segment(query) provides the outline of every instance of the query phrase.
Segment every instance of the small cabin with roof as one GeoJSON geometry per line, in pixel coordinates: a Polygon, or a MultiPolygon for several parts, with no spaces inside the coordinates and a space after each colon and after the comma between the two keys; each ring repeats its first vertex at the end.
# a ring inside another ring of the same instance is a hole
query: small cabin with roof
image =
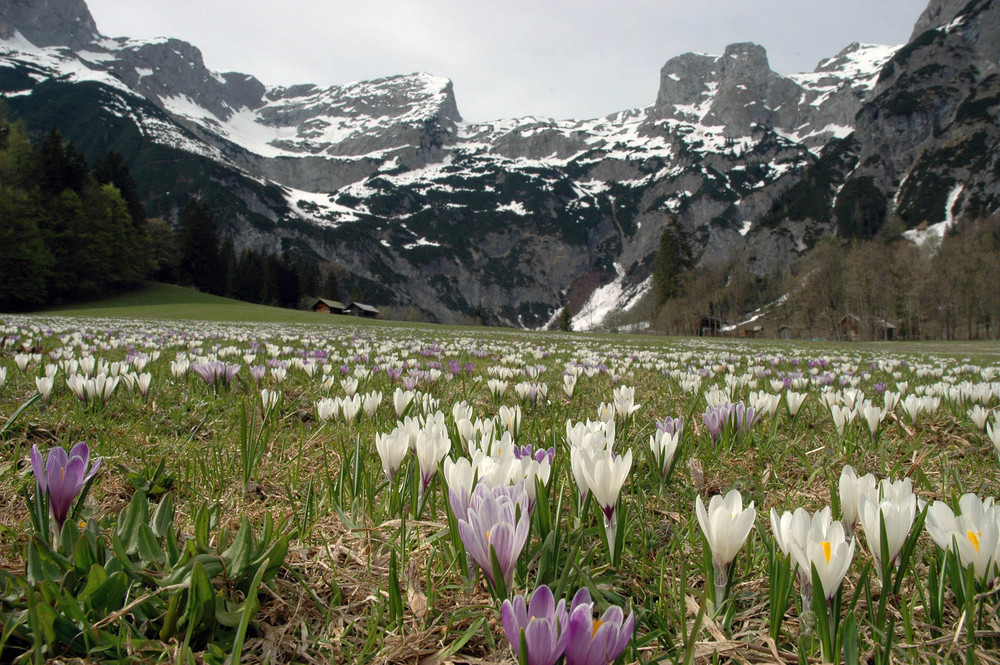
{"type": "Polygon", "coordinates": [[[352,302],[349,307],[349,311],[356,316],[368,318],[379,318],[381,313],[378,309],[373,306],[357,302],[352,302]]]}
{"type": "Polygon", "coordinates": [[[321,313],[334,314],[348,314],[349,312],[348,307],[338,301],[320,298],[311,308],[312,311],[321,313]]]}

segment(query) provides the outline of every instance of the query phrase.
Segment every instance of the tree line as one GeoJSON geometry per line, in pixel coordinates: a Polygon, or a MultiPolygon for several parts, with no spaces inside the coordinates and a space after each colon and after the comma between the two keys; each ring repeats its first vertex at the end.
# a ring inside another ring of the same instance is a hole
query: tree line
{"type": "Polygon", "coordinates": [[[119,156],[110,155],[90,169],[81,155],[54,130],[33,143],[22,126],[0,121],[0,310],[22,309],[47,303],[91,298],[139,285],[149,272],[148,235],[135,188],[119,156]]]}
{"type": "Polygon", "coordinates": [[[22,123],[10,123],[0,111],[0,311],[22,311],[46,305],[94,299],[138,287],[148,279],[194,287],[204,292],[283,307],[299,307],[307,297],[320,293],[337,299],[341,289],[334,269],[322,274],[319,265],[298,253],[261,251],[250,247],[237,251],[232,234],[227,234],[208,204],[193,198],[182,210],[176,229],[160,217],[148,220],[137,187],[120,155],[111,153],[89,166],[81,153],[54,128],[33,140],[22,123]]]}
{"type": "Polygon", "coordinates": [[[960,220],[941,239],[929,238],[920,245],[904,238],[901,229],[891,226],[873,238],[849,240],[830,235],[819,240],[798,262],[762,276],[751,270],[745,256],[739,255],[722,264],[699,266],[692,257],[691,243],[677,223],[668,224],[661,236],[652,271],[651,288],[645,302],[611,323],[614,327],[647,320],[652,331],[675,335],[740,334],[738,325],[759,310],[763,316],[743,327],[761,325],[766,335],[828,340],[849,339],[995,339],[1000,337],[1000,229],[1000,213],[977,220],[960,220]],[[844,330],[847,319],[857,321],[852,334],[844,330]]]}

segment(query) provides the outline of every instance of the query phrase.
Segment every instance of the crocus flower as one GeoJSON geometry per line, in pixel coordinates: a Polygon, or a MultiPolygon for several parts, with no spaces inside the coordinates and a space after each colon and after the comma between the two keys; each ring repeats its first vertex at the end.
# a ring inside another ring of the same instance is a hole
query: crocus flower
{"type": "Polygon", "coordinates": [[[819,537],[810,539],[806,546],[806,557],[810,564],[810,568],[815,567],[827,601],[831,601],[836,594],[844,577],[852,562],[855,548],[855,540],[853,536],[848,543],[842,522],[833,521],[824,535],[811,529],[810,534],[819,537]]]}
{"type": "Polygon", "coordinates": [[[634,631],[634,612],[625,618],[622,608],[614,605],[610,606],[599,619],[593,619],[594,611],[588,590],[584,587],[575,596],[571,607],[568,630],[569,638],[566,645],[566,665],[607,665],[615,661],[627,645],[634,631]]]}
{"type": "Polygon", "coordinates": [[[389,434],[376,434],[376,448],[381,460],[384,471],[391,484],[394,479],[409,448],[408,435],[398,428],[389,434]]]}
{"type": "Polygon", "coordinates": [[[416,440],[415,451],[420,470],[421,480],[418,490],[418,504],[421,508],[425,500],[426,489],[437,470],[439,464],[449,452],[451,444],[446,431],[443,427],[431,426],[422,429],[418,432],[416,440]]]}
{"type": "Polygon", "coordinates": [[[640,409],[641,405],[635,404],[634,395],[634,387],[625,386],[621,386],[613,390],[613,406],[618,417],[624,420],[632,417],[634,413],[640,409]]]}
{"type": "Polygon", "coordinates": [[[570,621],[565,599],[560,599],[557,604],[549,587],[543,584],[532,593],[530,603],[526,603],[524,596],[519,594],[512,600],[504,600],[501,611],[505,633],[515,655],[520,657],[520,639],[523,631],[528,665],[553,665],[562,657],[570,637],[568,628],[570,621]]]}
{"type": "Polygon", "coordinates": [[[414,396],[413,392],[409,390],[404,390],[400,388],[396,388],[393,395],[393,401],[394,407],[397,417],[401,417],[411,402],[414,396]]]}
{"type": "Polygon", "coordinates": [[[960,514],[956,515],[948,505],[940,501],[933,502],[927,509],[926,527],[928,533],[940,548],[955,551],[963,567],[973,565],[977,578],[987,583],[992,583],[1000,556],[1000,508],[994,502],[993,498],[981,499],[975,494],[967,493],[959,499],[960,514]]]}
{"type": "Polygon", "coordinates": [[[48,495],[52,514],[60,530],[65,521],[73,502],[86,484],[97,472],[102,464],[99,457],[89,471],[89,448],[85,442],[78,442],[71,450],[68,456],[62,447],[58,446],[51,449],[44,464],[41,453],[36,445],[32,446],[31,461],[39,492],[48,495]]]}
{"type": "Polygon", "coordinates": [[[37,390],[40,393],[45,404],[48,404],[54,385],[54,377],[50,376],[43,377],[36,377],[35,380],[37,390]]]}
{"type": "Polygon", "coordinates": [[[786,405],[790,419],[794,421],[801,406],[809,393],[798,393],[790,390],[785,392],[786,405]]]}
{"type": "Polygon", "coordinates": [[[995,451],[1000,459],[1000,425],[996,420],[994,423],[986,425],[985,432],[992,443],[995,451]]]}
{"type": "Polygon", "coordinates": [[[480,482],[473,491],[467,513],[468,519],[458,521],[460,535],[467,552],[483,571],[492,587],[497,590],[497,582],[494,578],[491,550],[495,553],[503,579],[504,588],[510,588],[513,581],[514,567],[529,535],[530,521],[527,508],[528,498],[522,484],[492,488],[480,482]]]}
{"type": "Polygon", "coordinates": [[[649,445],[662,482],[666,482],[669,473],[673,466],[674,459],[682,434],[682,427],[672,433],[658,427],[654,434],[650,436],[649,445]]]}
{"type": "Polygon", "coordinates": [[[910,495],[894,496],[887,496],[884,492],[881,500],[876,500],[865,493],[859,494],[857,504],[859,517],[867,539],[869,547],[879,567],[880,575],[882,569],[881,552],[882,548],[881,535],[881,524],[884,520],[886,535],[886,545],[890,562],[896,563],[916,516],[917,502],[911,491],[910,495]]]}
{"type": "Polygon", "coordinates": [[[853,533],[858,523],[858,499],[861,494],[877,497],[876,480],[870,472],[859,478],[851,465],[844,465],[839,481],[839,488],[841,511],[841,519],[848,533],[853,533]]]}
{"type": "Polygon", "coordinates": [[[698,520],[712,554],[717,607],[723,601],[728,579],[728,570],[733,561],[747,539],[756,517],[756,513],[753,500],[744,510],[740,491],[733,489],[723,497],[715,494],[711,499],[707,510],[700,496],[696,497],[696,512],[698,520]]]}

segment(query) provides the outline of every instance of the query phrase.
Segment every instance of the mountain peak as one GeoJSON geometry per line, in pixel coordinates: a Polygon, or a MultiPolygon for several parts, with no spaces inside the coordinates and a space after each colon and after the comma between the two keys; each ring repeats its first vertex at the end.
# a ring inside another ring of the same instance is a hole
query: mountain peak
{"type": "Polygon", "coordinates": [[[95,22],[84,0],[6,0],[0,4],[0,39],[9,39],[18,30],[29,41],[37,47],[58,46],[67,46],[74,49],[81,49],[95,40],[99,35],[95,22]]]}

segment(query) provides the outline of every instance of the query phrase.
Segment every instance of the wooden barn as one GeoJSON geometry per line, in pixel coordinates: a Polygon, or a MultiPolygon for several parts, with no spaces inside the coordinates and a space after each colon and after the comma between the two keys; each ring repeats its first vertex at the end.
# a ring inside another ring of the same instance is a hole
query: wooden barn
{"type": "Polygon", "coordinates": [[[320,298],[311,308],[312,311],[321,313],[334,314],[348,314],[349,312],[348,307],[338,301],[331,300],[320,298]]]}
{"type": "Polygon", "coordinates": [[[352,302],[349,308],[351,313],[357,316],[368,318],[380,318],[380,311],[373,306],[357,302],[352,302]]]}
{"type": "MultiPolygon", "coordinates": [[[[842,340],[855,341],[862,338],[869,333],[863,327],[861,318],[853,314],[847,314],[839,321],[839,333],[842,340]]],[[[870,324],[872,339],[890,341],[894,339],[896,326],[890,322],[877,317],[872,317],[870,324]]]]}

